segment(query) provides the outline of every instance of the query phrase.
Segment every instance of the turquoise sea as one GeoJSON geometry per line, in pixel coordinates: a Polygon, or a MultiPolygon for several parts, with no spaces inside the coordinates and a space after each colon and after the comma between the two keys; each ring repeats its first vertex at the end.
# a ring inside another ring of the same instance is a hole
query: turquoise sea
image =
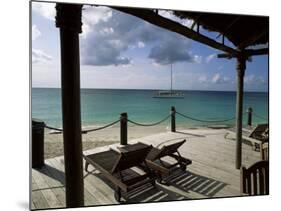
{"type": "MultiPolygon", "coordinates": [[[[225,91],[184,91],[185,99],[152,98],[156,90],[128,90],[106,89],[81,89],[81,117],[83,126],[92,125],[103,125],[115,121],[120,117],[120,113],[127,112],[128,118],[134,121],[142,123],[154,123],[166,117],[170,112],[171,106],[175,106],[177,111],[191,117],[203,120],[222,120],[231,118],[235,116],[236,93],[225,91]]],[[[57,88],[32,88],[32,118],[37,118],[42,120],[50,126],[60,127],[62,123],[61,106],[61,90],[57,88]]],[[[244,95],[244,112],[249,107],[253,107],[253,113],[258,116],[253,116],[253,124],[266,122],[268,118],[268,93],[260,92],[246,92],[244,95]]],[[[199,122],[192,120],[177,116],[177,124],[182,125],[195,126],[213,124],[215,123],[209,123],[199,122]]],[[[227,122],[217,124],[235,124],[234,120],[227,122]]],[[[243,118],[244,125],[246,122],[246,114],[243,118]]]]}

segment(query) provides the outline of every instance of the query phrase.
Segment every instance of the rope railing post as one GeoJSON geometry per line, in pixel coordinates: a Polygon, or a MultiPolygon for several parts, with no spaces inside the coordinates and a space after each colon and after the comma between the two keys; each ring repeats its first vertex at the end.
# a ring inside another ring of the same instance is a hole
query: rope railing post
{"type": "Polygon", "coordinates": [[[121,113],[120,118],[120,144],[123,145],[127,145],[127,122],[128,118],[127,113],[121,113]]]}
{"type": "Polygon", "coordinates": [[[247,110],[248,117],[247,120],[247,124],[248,126],[252,126],[252,116],[253,110],[250,106],[247,110]]]}
{"type": "Polygon", "coordinates": [[[171,109],[171,132],[176,132],[176,110],[174,106],[172,106],[171,109]]]}
{"type": "Polygon", "coordinates": [[[31,145],[32,151],[32,168],[40,168],[44,166],[44,128],[45,124],[43,121],[36,119],[32,119],[32,147],[31,145]]]}

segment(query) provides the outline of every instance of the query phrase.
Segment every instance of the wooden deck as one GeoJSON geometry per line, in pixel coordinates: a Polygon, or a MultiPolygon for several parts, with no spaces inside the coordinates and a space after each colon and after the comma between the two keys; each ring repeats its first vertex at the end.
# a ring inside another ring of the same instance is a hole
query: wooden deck
{"type": "MultiPolygon", "coordinates": [[[[156,147],[160,147],[166,143],[168,144],[178,140],[187,139],[187,141],[180,149],[181,154],[187,158],[191,159],[193,163],[189,165],[186,172],[177,171],[169,178],[173,185],[167,186],[157,184],[155,188],[150,185],[145,186],[131,193],[129,202],[133,203],[138,202],[167,201],[176,200],[237,196],[240,196],[240,171],[235,169],[235,141],[230,139],[226,139],[227,130],[223,129],[191,129],[174,133],[168,132],[149,136],[131,141],[129,143],[141,142],[151,144],[156,147]]],[[[39,170],[32,169],[32,191],[31,195],[32,199],[31,205],[32,209],[58,208],[65,207],[64,164],[64,158],[61,156],[45,160],[46,166],[39,170]]],[[[118,204],[114,198],[114,191],[112,185],[108,182],[96,171],[90,166],[91,173],[84,172],[84,186],[85,206],[94,206],[99,205],[118,204]]],[[[247,167],[260,159],[260,153],[252,150],[251,146],[244,144],[242,150],[243,154],[242,161],[243,165],[247,167]]],[[[117,144],[84,151],[84,154],[89,154],[95,152],[117,147],[119,145],[117,144]]]]}

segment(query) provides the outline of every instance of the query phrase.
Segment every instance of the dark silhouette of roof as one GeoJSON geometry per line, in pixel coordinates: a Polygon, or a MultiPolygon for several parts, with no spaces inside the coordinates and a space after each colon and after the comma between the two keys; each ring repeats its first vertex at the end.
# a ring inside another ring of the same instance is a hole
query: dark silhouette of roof
{"type": "Polygon", "coordinates": [[[228,38],[237,48],[241,49],[260,44],[264,44],[268,43],[269,37],[269,17],[263,16],[240,15],[232,14],[207,13],[201,12],[195,12],[173,11],[174,15],[182,19],[186,19],[186,18],[194,20],[195,22],[199,24],[205,29],[210,31],[214,31],[218,32],[228,38]]]}

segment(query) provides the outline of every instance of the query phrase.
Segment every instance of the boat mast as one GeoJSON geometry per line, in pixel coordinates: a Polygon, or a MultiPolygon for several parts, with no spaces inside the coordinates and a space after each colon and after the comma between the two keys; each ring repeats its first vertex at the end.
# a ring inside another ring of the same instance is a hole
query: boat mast
{"type": "Polygon", "coordinates": [[[172,62],[171,64],[171,94],[172,92],[172,62]]]}

